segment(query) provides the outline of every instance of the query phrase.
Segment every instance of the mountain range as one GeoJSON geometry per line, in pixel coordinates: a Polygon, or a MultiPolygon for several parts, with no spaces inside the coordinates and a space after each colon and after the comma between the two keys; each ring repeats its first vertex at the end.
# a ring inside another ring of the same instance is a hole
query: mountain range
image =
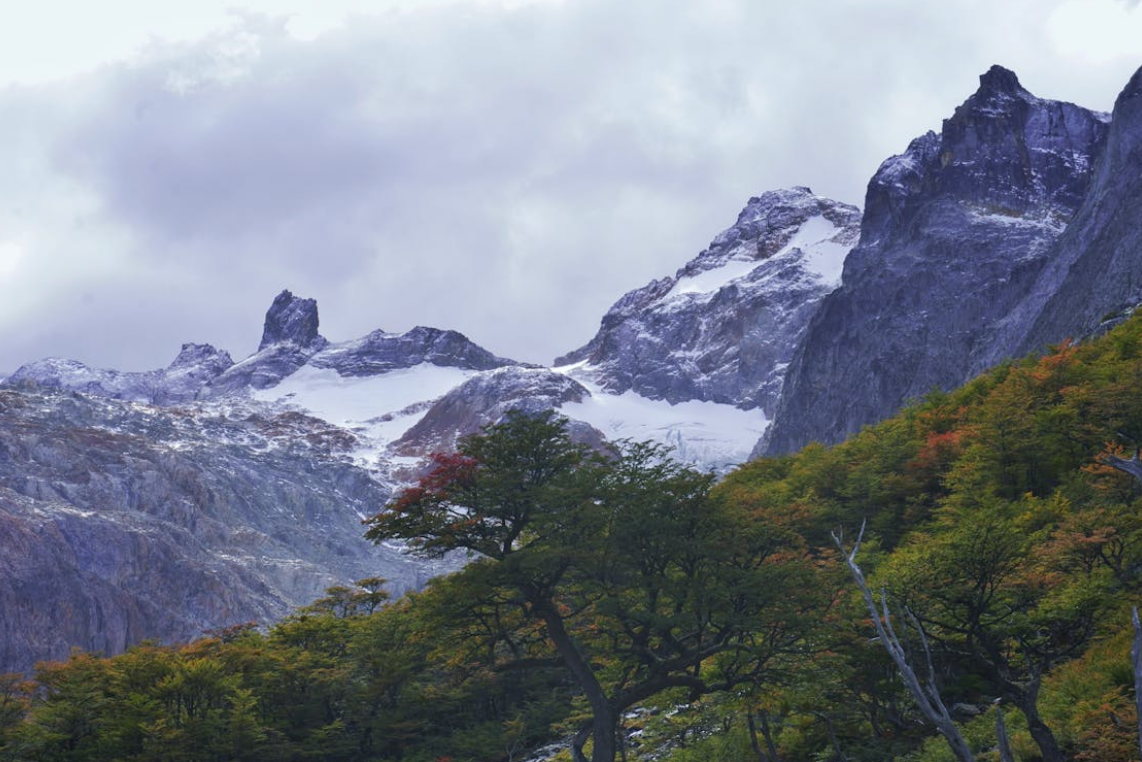
{"type": "Polygon", "coordinates": [[[515,410],[557,410],[570,419],[574,437],[593,445],[615,438],[651,439],[674,448],[677,458],[722,473],[752,456],[787,453],[813,440],[833,444],[933,389],[950,389],[992,365],[1063,340],[1094,335],[1142,304],[1142,69],[1132,77],[1109,115],[1034,96],[998,65],[981,76],[979,87],[943,123],[882,164],[869,183],[863,211],[798,188],[770,191],[749,200],[735,222],[683,267],[621,297],[604,316],[594,338],[545,367],[498,357],[455,331],[424,327],[336,342],[321,336],[317,303],[285,290],[272,300],[257,352],[239,361],[209,344],[184,343],[169,367],[140,374],[95,368],[55,357],[26,364],[0,384],[0,672],[27,669],[38,659],[63,657],[71,646],[115,653],[142,639],[185,640],[213,628],[280,618],[333,586],[382,575],[397,594],[465,561],[463,557],[429,565],[395,547],[366,544],[360,522],[421,471],[423,458],[515,410]]]}

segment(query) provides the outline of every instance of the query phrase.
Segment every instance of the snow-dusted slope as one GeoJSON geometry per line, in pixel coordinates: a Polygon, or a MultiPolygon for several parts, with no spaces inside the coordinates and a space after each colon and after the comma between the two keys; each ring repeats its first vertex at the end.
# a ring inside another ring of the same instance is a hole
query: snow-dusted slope
{"type": "MultiPolygon", "coordinates": [[[[557,365],[581,364],[576,374],[613,393],[632,391],[644,397],[676,403],[706,401],[748,409],[758,408],[769,416],[780,391],[786,367],[803,332],[821,299],[839,285],[845,256],[857,241],[860,214],[858,209],[815,195],[807,188],[791,188],[751,198],[734,225],[717,236],[708,247],[673,276],[655,281],[622,297],[604,317],[598,334],[584,347],[556,360],[557,365]]],[[[753,420],[753,429],[765,424],[760,411],[753,420]]]]}
{"type": "Polygon", "coordinates": [[[768,422],[759,410],[743,410],[727,404],[696,400],[675,403],[644,397],[631,390],[617,394],[608,392],[594,381],[583,364],[554,369],[578,380],[591,394],[581,400],[568,402],[559,407],[559,412],[573,420],[582,421],[597,430],[608,439],[649,440],[671,447],[676,458],[684,462],[722,472],[747,460],[757,438],[763,434],[768,422]]]}
{"type": "Polygon", "coordinates": [[[93,368],[77,360],[49,358],[25,364],[9,377],[0,381],[14,386],[31,384],[43,388],[57,388],[84,392],[110,398],[164,405],[176,404],[194,399],[202,387],[234,365],[229,354],[206,344],[187,343],[183,345],[177,357],[167,368],[143,372],[130,372],[93,368]]]}
{"type": "MultiPolygon", "coordinates": [[[[786,373],[786,382],[760,453],[778,454],[797,450],[811,441],[834,443],[897,411],[907,400],[960,385],[986,367],[1019,352],[1032,327],[1035,312],[1061,287],[1063,273],[1074,273],[1065,290],[1068,316],[1090,305],[1088,330],[1115,304],[1093,296],[1111,287],[1129,291],[1126,270],[1105,277],[1103,288],[1075,285],[1085,277],[1103,278],[1104,266],[1074,267],[1074,255],[1056,262],[1058,241],[1082,207],[1110,129],[1108,116],[1066,103],[1037,98],[1022,87],[1014,73],[996,65],[980,77],[980,87],[943,122],[940,130],[916,138],[902,155],[886,160],[868,185],[859,243],[846,260],[844,284],[824,299],[786,373]],[[1039,280],[1044,290],[1029,305],[1023,301],[1039,280]]],[[[1085,205],[1099,223],[1078,237],[1068,236],[1073,252],[1086,251],[1096,231],[1117,227],[1123,233],[1136,225],[1137,209],[1114,194],[1085,205]]],[[[1105,174],[1106,179],[1137,176],[1121,163],[1105,174]]],[[[1126,245],[1122,261],[1137,262],[1137,250],[1126,245]]],[[[1038,339],[1058,341],[1069,334],[1059,331],[1038,339]]]]}
{"type": "Polygon", "coordinates": [[[294,407],[355,433],[360,444],[352,454],[361,464],[371,468],[384,468],[389,445],[415,425],[424,415],[431,403],[468,379],[478,371],[421,363],[412,367],[393,370],[376,376],[342,376],[330,368],[304,367],[274,387],[253,392],[253,398],[258,401],[294,407]]]}

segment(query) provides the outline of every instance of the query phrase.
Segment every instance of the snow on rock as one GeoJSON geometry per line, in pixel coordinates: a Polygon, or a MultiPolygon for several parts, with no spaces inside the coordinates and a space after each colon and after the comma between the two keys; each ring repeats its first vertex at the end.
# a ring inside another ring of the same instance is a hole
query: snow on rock
{"type": "MultiPolygon", "coordinates": [[[[562,404],[557,410],[570,419],[586,423],[611,440],[624,439],[651,441],[668,446],[679,461],[701,468],[708,468],[721,473],[747,460],[755,443],[763,434],[769,422],[760,410],[743,410],[730,405],[694,400],[672,404],[666,401],[647,398],[629,390],[619,394],[608,393],[587,378],[579,378],[580,382],[590,391],[589,396],[562,404]]],[[[566,369],[573,377],[577,369],[573,369],[566,369]]]]}
{"type": "Polygon", "coordinates": [[[123,372],[115,370],[93,368],[75,360],[49,358],[25,364],[3,382],[13,386],[26,386],[33,385],[43,388],[55,388],[82,392],[110,398],[164,405],[177,404],[192,400],[203,386],[223,373],[234,364],[229,354],[206,344],[185,343],[176,358],[167,368],[142,372],[123,372]]]}
{"type": "Polygon", "coordinates": [[[330,423],[352,430],[362,443],[353,455],[364,465],[377,466],[390,444],[411,428],[424,416],[432,402],[471,377],[477,371],[422,363],[415,366],[369,377],[343,376],[331,368],[304,367],[274,387],[253,392],[252,397],[259,402],[284,404],[301,409],[330,423]]]}
{"type": "Polygon", "coordinates": [[[1037,98],[1024,89],[1013,72],[995,65],[980,77],[980,87],[934,130],[914,139],[903,154],[886,160],[868,184],[859,244],[847,255],[842,285],[824,298],[789,367],[766,441],[759,445],[758,453],[777,454],[796,450],[811,441],[834,443],[895,412],[901,405],[936,388],[951,389],[1014,351],[1031,328],[1021,302],[1047,265],[1058,242],[1071,235],[1068,223],[1084,204],[1099,157],[1108,143],[1106,116],[1071,104],[1037,98]]]}
{"type": "Polygon", "coordinates": [[[857,242],[860,213],[856,208],[814,195],[807,187],[772,191],[750,199],[734,225],[717,235],[707,248],[669,278],[659,279],[618,299],[606,315],[596,336],[585,346],[556,360],[556,365],[586,363],[579,376],[591,379],[612,394],[632,390],[645,397],[676,403],[698,400],[745,408],[761,408],[768,416],[783,385],[783,370],[821,299],[839,285],[846,255],[857,242]]]}

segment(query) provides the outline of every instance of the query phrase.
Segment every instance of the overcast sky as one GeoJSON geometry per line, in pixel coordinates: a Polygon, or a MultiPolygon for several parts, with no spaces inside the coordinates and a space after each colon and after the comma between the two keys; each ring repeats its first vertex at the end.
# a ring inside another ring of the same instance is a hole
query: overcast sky
{"type": "Polygon", "coordinates": [[[338,342],[378,328],[400,332],[418,324],[455,328],[497,354],[543,363],[588,341],[607,307],[624,292],[676,270],[730,223],[751,195],[794,184],[857,205],[877,164],[947,117],[978,85],[978,76],[995,62],[1013,69],[1031,92],[1106,111],[1142,59],[1142,7],[1125,0],[701,0],[295,0],[41,1],[4,4],[0,24],[0,373],[45,356],[73,357],[100,367],[140,370],[166,366],[184,341],[210,342],[241,358],[256,349],[265,310],[281,288],[318,300],[323,335],[338,342]]]}

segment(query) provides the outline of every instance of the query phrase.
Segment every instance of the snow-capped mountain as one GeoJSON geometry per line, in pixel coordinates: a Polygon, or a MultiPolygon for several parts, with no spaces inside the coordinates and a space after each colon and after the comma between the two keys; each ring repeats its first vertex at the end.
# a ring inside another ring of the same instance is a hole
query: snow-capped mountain
{"type": "Polygon", "coordinates": [[[1107,137],[1111,117],[1070,104],[1036,98],[1023,88],[1013,72],[996,66],[980,77],[980,88],[945,121],[940,133],[929,132],[913,141],[904,154],[886,160],[869,183],[859,243],[845,262],[842,286],[824,299],[791,362],[772,426],[759,450],[770,453],[790,452],[813,440],[833,443],[895,412],[901,405],[936,388],[953,388],[981,369],[977,357],[1003,358],[1019,351],[1028,325],[1020,323],[1007,340],[997,341],[992,329],[1016,309],[1053,256],[1053,247],[1083,202],[1107,137]]]}
{"type": "Polygon", "coordinates": [[[804,187],[766,193],[749,201],[734,225],[719,234],[707,248],[674,274],[626,294],[604,316],[599,332],[587,345],[556,360],[557,365],[578,364],[576,374],[611,392],[633,391],[645,397],[677,403],[695,400],[759,410],[758,417],[771,415],[782,386],[785,369],[809,321],[823,297],[840,285],[842,266],[859,233],[860,210],[816,195],[804,187]]]}
{"type": "Polygon", "coordinates": [[[26,364],[0,386],[0,576],[0,670],[26,670],[38,659],[63,657],[72,645],[114,653],[141,639],[182,640],[211,629],[251,620],[269,621],[313,600],[328,586],[380,575],[396,593],[417,586],[448,565],[428,565],[393,546],[374,547],[364,540],[361,519],[381,509],[397,485],[415,477],[425,454],[454,447],[458,438],[515,410],[557,409],[569,416],[575,437],[597,445],[606,437],[653,439],[676,446],[679,456],[710,468],[744,461],[764,419],[729,405],[705,402],[679,404],[605,390],[588,378],[576,380],[577,368],[543,369],[496,357],[456,332],[420,327],[398,335],[377,330],[359,339],[333,343],[320,335],[316,302],[283,292],[272,302],[257,353],[238,363],[210,345],[186,344],[170,367],[141,374],[95,369],[75,361],[51,359],[26,364]]]}
{"type": "Polygon", "coordinates": [[[590,342],[544,368],[498,357],[455,331],[418,327],[400,334],[378,330],[356,339],[333,342],[321,335],[316,301],[282,291],[267,312],[258,351],[239,362],[207,344],[185,344],[169,367],[140,374],[98,369],[67,359],[30,362],[0,382],[0,642],[0,673],[66,654],[69,645],[116,651],[142,638],[177,639],[252,619],[265,621],[311,601],[324,587],[380,574],[399,592],[438,572],[390,547],[374,548],[363,540],[360,519],[380,509],[396,487],[418,475],[424,457],[514,410],[559,410],[584,443],[626,438],[667,443],[681,460],[721,472],[747,459],[763,434],[771,453],[812,440],[834,441],[937,386],[952,386],[1001,358],[1097,330],[1102,319],[1142,303],[1142,69],[1108,116],[1028,94],[1011,72],[995,66],[940,130],[915,139],[903,154],[886,160],[869,183],[865,212],[795,187],[751,198],[735,222],[679,270],[619,298],[590,342]]]}
{"type": "Polygon", "coordinates": [[[79,361],[56,358],[49,358],[28,363],[0,382],[15,385],[33,383],[42,388],[59,388],[88,393],[110,398],[164,405],[176,404],[194,400],[205,385],[235,364],[229,354],[206,344],[187,343],[183,345],[177,357],[167,368],[143,372],[126,372],[92,368],[79,361]]]}

